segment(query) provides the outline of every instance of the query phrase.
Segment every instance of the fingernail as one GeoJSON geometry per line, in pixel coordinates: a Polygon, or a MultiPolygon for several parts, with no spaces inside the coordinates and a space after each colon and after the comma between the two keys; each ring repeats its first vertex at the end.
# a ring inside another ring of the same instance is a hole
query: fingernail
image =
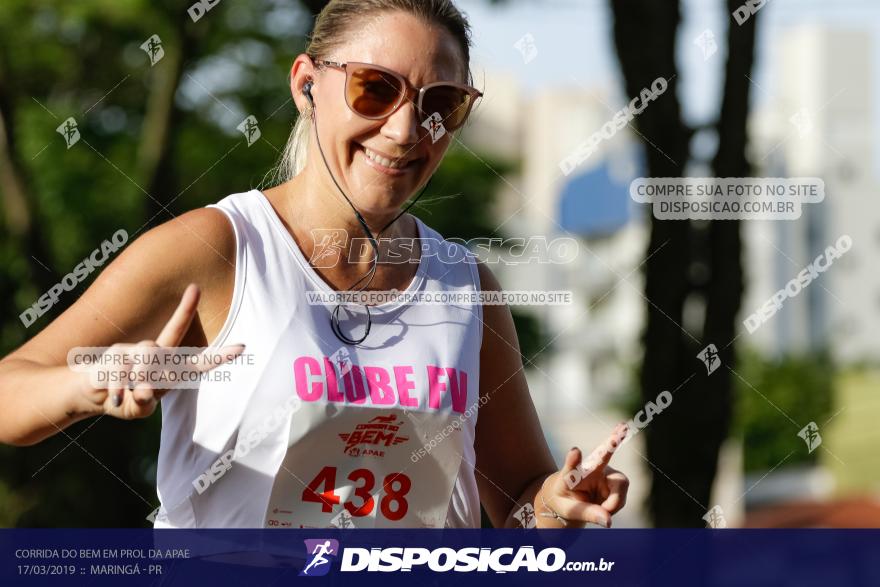
{"type": "Polygon", "coordinates": [[[115,408],[116,407],[120,407],[122,403],[122,396],[119,394],[117,394],[113,396],[112,402],[115,408]]]}

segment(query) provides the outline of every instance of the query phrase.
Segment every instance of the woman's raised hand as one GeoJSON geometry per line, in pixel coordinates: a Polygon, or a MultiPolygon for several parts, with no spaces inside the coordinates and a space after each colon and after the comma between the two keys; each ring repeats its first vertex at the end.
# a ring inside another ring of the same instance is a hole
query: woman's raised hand
{"type": "Polygon", "coordinates": [[[101,413],[126,420],[148,417],[154,412],[159,399],[172,388],[196,389],[201,375],[232,360],[244,351],[246,345],[238,344],[214,350],[207,349],[196,354],[191,349],[179,347],[187,332],[197,311],[200,294],[199,287],[191,283],[184,292],[176,309],[155,340],[145,340],[135,344],[119,343],[107,348],[96,362],[78,374],[84,378],[84,392],[89,402],[101,413]]]}

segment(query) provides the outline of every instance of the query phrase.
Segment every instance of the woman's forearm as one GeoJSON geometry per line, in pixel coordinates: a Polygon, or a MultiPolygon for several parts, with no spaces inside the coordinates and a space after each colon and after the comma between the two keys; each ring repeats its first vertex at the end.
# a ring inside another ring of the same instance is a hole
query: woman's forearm
{"type": "Polygon", "coordinates": [[[64,366],[46,366],[20,359],[8,359],[0,363],[0,443],[20,446],[32,445],[61,431],[77,421],[103,413],[100,406],[88,401],[85,391],[86,379],[64,366]]]}

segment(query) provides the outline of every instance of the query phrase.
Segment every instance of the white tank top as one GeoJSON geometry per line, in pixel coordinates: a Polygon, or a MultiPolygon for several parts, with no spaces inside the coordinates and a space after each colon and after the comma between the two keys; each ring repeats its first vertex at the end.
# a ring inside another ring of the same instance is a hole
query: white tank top
{"type": "MultiPolygon", "coordinates": [[[[162,427],[156,487],[161,503],[155,527],[480,527],[480,504],[474,472],[474,444],[479,398],[479,358],[482,336],[482,309],[479,304],[461,303],[434,305],[391,302],[372,307],[372,328],[366,340],[359,346],[344,345],[331,331],[330,314],[335,305],[309,304],[306,292],[333,292],[310,265],[262,193],[256,190],[227,196],[215,206],[228,216],[236,236],[235,285],[227,320],[212,346],[246,343],[245,357],[220,369],[225,380],[202,381],[197,390],[173,390],[162,398],[162,427]]],[[[479,276],[472,254],[416,219],[424,247],[417,273],[406,292],[479,293],[479,276]],[[469,261],[449,262],[450,251],[469,261]]]]}

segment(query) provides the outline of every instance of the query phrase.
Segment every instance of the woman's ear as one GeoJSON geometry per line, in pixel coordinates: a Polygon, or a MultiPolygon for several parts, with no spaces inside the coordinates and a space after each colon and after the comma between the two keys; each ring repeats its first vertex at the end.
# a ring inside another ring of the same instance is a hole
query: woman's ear
{"type": "Polygon", "coordinates": [[[315,69],[311,59],[307,54],[300,54],[295,60],[292,65],[289,78],[291,94],[296,106],[300,113],[307,111],[312,105],[307,94],[304,90],[309,88],[309,94],[313,84],[315,69]]]}

